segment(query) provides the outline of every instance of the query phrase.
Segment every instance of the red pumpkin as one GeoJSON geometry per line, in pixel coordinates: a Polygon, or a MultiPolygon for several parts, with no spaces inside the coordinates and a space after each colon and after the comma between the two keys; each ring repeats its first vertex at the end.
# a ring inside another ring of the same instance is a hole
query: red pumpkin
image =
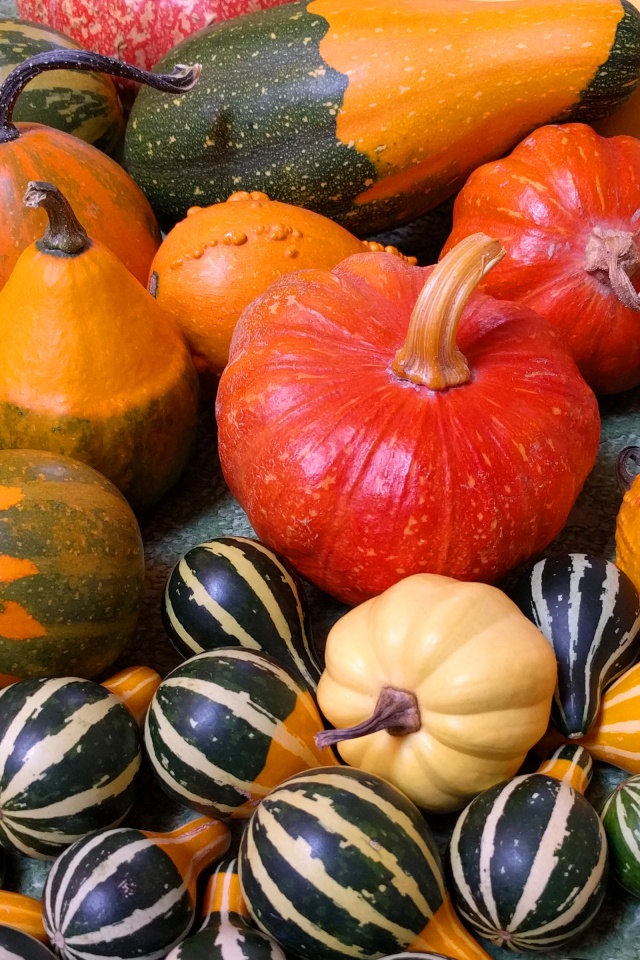
{"type": "Polygon", "coordinates": [[[209,24],[278,5],[288,0],[65,0],[64,4],[56,0],[18,0],[17,5],[21,17],[46,24],[65,33],[83,46],[128,62],[148,70],[166,53],[181,41],[209,24]]]}
{"type": "Polygon", "coordinates": [[[285,555],[302,574],[334,596],[351,603],[363,601],[410,574],[429,571],[467,580],[495,581],[520,562],[539,552],[560,530],[595,458],[600,433],[597,402],[560,340],[545,321],[526,308],[474,293],[465,309],[465,301],[481,276],[502,254],[498,243],[479,235],[464,242],[434,269],[415,267],[394,258],[358,253],[331,271],[305,270],[279,279],[242,314],[232,342],[230,361],[221,378],[217,401],[220,458],[226,480],[260,539],[285,555]]]}
{"type": "Polygon", "coordinates": [[[507,158],[485,164],[472,173],[455,201],[452,233],[445,246],[444,253],[466,236],[481,230],[499,239],[508,252],[500,264],[480,285],[484,291],[496,297],[520,302],[536,311],[560,331],[586,380],[597,393],[614,393],[640,385],[640,297],[633,288],[640,282],[640,250],[636,238],[640,228],[640,140],[625,136],[602,138],[588,125],[574,124],[542,126],[519,144],[507,158]]]}

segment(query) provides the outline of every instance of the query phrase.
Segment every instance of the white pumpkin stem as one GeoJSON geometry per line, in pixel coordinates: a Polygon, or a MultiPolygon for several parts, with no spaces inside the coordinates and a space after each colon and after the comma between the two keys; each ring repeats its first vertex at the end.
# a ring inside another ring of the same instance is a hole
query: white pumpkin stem
{"type": "Polygon", "coordinates": [[[417,700],[413,693],[390,686],[382,688],[374,712],[370,718],[352,727],[322,731],[314,736],[317,747],[322,748],[333,745],[344,740],[354,739],[384,730],[392,736],[404,736],[420,729],[421,718],[417,700]]]}
{"type": "Polygon", "coordinates": [[[585,269],[596,276],[602,283],[609,287],[624,306],[632,310],[640,311],[640,296],[630,280],[640,265],[640,256],[634,234],[627,231],[607,229],[596,226],[592,231],[585,249],[585,269]]]}
{"type": "Polygon", "coordinates": [[[399,377],[435,390],[441,390],[467,382],[471,376],[467,361],[457,347],[456,338],[460,318],[469,298],[482,278],[502,259],[506,252],[498,240],[489,237],[482,233],[476,233],[462,240],[435,266],[420,294],[411,315],[406,341],[392,362],[392,371],[399,377]]]}

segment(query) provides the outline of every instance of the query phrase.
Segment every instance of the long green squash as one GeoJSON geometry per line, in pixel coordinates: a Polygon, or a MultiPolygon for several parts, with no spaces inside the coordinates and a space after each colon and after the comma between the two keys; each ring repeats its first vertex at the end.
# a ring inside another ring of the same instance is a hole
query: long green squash
{"type": "Polygon", "coordinates": [[[536,127],[557,120],[582,120],[604,116],[631,93],[640,78],[640,14],[625,0],[368,0],[366,5],[348,0],[303,0],[209,27],[173,49],[155,69],[179,63],[202,63],[202,77],[195,90],[169,99],[145,88],[135,102],[126,134],[125,165],[166,222],[182,218],[189,207],[223,201],[236,190],[260,190],[275,198],[309,207],[335,219],[362,235],[413,219],[451,195],[477,165],[504,154],[536,127]]]}

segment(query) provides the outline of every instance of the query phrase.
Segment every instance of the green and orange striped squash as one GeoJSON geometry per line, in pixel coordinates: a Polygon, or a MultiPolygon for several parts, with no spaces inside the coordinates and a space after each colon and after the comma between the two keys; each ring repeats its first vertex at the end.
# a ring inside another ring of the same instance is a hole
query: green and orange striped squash
{"type": "Polygon", "coordinates": [[[305,960],[346,960],[350,957],[377,959],[406,949],[441,954],[463,960],[490,960],[486,952],[464,928],[454,911],[444,883],[440,858],[431,830],[415,805],[396,787],[379,777],[349,766],[310,769],[288,778],[258,805],[242,836],[238,858],[241,891],[253,921],[292,954],[305,960]]]}
{"type": "Polygon", "coordinates": [[[589,119],[606,114],[631,93],[640,75],[640,14],[625,0],[492,0],[370,0],[365,5],[345,0],[303,0],[208,27],[180,44],[158,62],[158,70],[183,61],[203,64],[202,81],[192,92],[166,101],[144,89],[136,99],[125,135],[125,165],[160,215],[175,222],[192,206],[224,202],[235,190],[262,191],[274,199],[308,207],[334,219],[361,237],[417,217],[457,191],[471,171],[484,162],[504,154],[535,128],[551,121],[589,119]]]}
{"type": "Polygon", "coordinates": [[[144,578],[144,553],[139,527],[131,508],[113,484],[86,464],[47,451],[0,450],[0,672],[14,679],[73,675],[90,679],[109,667],[118,657],[133,634],[141,607],[144,578]]]}
{"type": "MultiPolygon", "coordinates": [[[[42,73],[28,84],[18,99],[13,114],[15,121],[42,124],[70,133],[110,155],[117,155],[122,146],[125,124],[122,108],[113,81],[106,75],[61,70],[42,73]]],[[[0,22],[0,83],[15,66],[33,55],[57,49],[82,49],[73,39],[45,24],[12,17],[1,17],[0,22]]]]}
{"type": "Polygon", "coordinates": [[[53,864],[45,882],[43,893],[44,928],[58,956],[64,960],[78,960],[89,956],[94,960],[159,960],[185,938],[194,920],[198,876],[227,852],[231,839],[230,829],[221,821],[200,816],[167,833],[124,828],[100,831],[75,843],[61,854],[53,864]]]}
{"type": "Polygon", "coordinates": [[[175,800],[204,814],[237,818],[249,817],[258,804],[281,782],[298,771],[322,765],[336,765],[337,761],[329,747],[317,748],[313,738],[323,727],[321,716],[310,692],[296,675],[272,657],[240,647],[221,647],[190,658],[172,671],[158,687],[148,711],[145,726],[145,744],[148,757],[162,787],[175,800]]]}

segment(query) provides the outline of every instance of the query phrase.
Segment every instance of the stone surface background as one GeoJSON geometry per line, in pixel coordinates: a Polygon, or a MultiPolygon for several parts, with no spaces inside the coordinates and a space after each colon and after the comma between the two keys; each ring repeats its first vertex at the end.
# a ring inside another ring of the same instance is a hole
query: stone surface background
{"type": "MultiPolygon", "coordinates": [[[[142,615],[133,642],[115,668],[136,663],[146,663],[165,675],[179,660],[164,634],[160,617],[160,597],[169,572],[182,555],[198,542],[223,535],[253,535],[245,515],[230,494],[222,478],[216,450],[212,384],[205,384],[200,430],[189,465],[177,486],[151,514],[140,519],[146,554],[146,590],[142,615]]],[[[613,558],[615,518],[622,498],[615,481],[615,459],[622,448],[631,443],[640,443],[640,390],[601,400],[603,431],[597,462],[563,532],[545,553],[582,552],[613,558]]],[[[603,909],[588,932],[552,955],[562,960],[640,960],[640,904],[611,881],[603,909]]],[[[416,224],[379,238],[399,246],[404,252],[418,255],[422,263],[434,262],[449,230],[451,204],[446,204],[416,224]]],[[[139,798],[124,824],[144,829],[164,831],[193,816],[175,805],[157,787],[148,771],[144,772],[139,798]]],[[[5,888],[39,896],[50,864],[30,860],[9,852],[5,888]]],[[[316,643],[321,648],[332,623],[347,609],[307,584],[316,643]]],[[[606,764],[596,764],[596,774],[588,795],[596,805],[625,775],[606,764]]],[[[455,817],[427,817],[444,851],[455,817]]],[[[12,0],[0,0],[0,16],[12,15],[16,11],[12,0]]],[[[483,944],[496,959],[508,957],[508,951],[483,944]]],[[[534,960],[541,960],[542,955],[528,954],[534,960]]],[[[236,836],[242,825],[235,825],[236,836]]]]}

